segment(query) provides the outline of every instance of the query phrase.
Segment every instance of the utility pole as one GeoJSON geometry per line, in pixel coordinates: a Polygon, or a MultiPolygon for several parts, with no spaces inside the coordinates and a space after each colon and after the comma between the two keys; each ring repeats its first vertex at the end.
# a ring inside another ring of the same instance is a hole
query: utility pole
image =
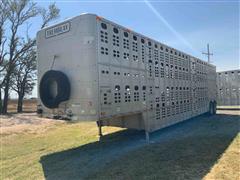
{"type": "Polygon", "coordinates": [[[201,53],[208,56],[208,63],[210,63],[210,56],[213,56],[213,53],[210,53],[209,44],[207,44],[207,52],[203,52],[201,53]]]}

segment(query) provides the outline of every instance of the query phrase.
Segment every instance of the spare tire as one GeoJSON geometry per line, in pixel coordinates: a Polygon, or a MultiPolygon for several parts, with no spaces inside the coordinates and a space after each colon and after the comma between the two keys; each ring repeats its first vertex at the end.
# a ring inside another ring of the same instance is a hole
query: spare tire
{"type": "Polygon", "coordinates": [[[70,91],[71,89],[69,80],[67,76],[62,72],[53,70],[48,70],[43,76],[40,82],[39,90],[40,96],[40,98],[43,104],[48,108],[57,108],[61,102],[68,100],[70,96],[70,91]]]}

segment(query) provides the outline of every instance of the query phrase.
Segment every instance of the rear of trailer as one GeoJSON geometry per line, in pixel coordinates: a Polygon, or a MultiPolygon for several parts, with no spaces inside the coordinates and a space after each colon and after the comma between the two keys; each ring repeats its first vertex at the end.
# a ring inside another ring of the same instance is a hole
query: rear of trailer
{"type": "Polygon", "coordinates": [[[74,121],[80,120],[85,121],[96,121],[99,127],[100,135],[102,126],[113,126],[143,130],[148,133],[185,120],[204,113],[208,112],[212,114],[216,113],[216,67],[206,62],[140,34],[93,14],[83,14],[53,26],[44,29],[38,32],[37,38],[38,58],[38,113],[45,117],[67,119],[74,121]]]}
{"type": "Polygon", "coordinates": [[[217,99],[218,105],[223,106],[239,106],[240,104],[240,69],[238,69],[236,70],[222,71],[217,73],[217,99]]]}

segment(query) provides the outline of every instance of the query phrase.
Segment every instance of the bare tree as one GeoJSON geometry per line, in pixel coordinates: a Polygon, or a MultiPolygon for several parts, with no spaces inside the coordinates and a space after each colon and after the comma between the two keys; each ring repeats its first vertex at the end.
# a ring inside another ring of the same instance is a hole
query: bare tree
{"type": "MultiPolygon", "coordinates": [[[[27,36],[28,37],[20,37],[18,33],[19,29],[33,18],[39,15],[42,17],[43,22],[41,28],[45,27],[48,23],[59,16],[59,9],[53,3],[49,6],[48,10],[38,7],[36,3],[35,3],[30,0],[9,0],[6,2],[6,6],[9,10],[8,11],[7,21],[9,24],[10,34],[7,38],[7,42],[4,46],[4,53],[7,54],[7,58],[3,58],[5,62],[3,67],[4,71],[0,84],[4,85],[3,90],[4,88],[4,96],[2,112],[3,114],[7,113],[8,102],[9,96],[9,92],[11,87],[12,77],[16,69],[21,70],[16,66],[21,66],[22,58],[27,56],[24,54],[32,54],[28,52],[31,52],[32,48],[36,45],[36,39],[31,39],[27,36]]],[[[26,80],[22,83],[27,82],[26,80]]]]}
{"type": "Polygon", "coordinates": [[[0,3],[0,113],[2,110],[2,86],[3,88],[2,78],[4,75],[3,71],[4,72],[6,65],[5,60],[4,62],[5,57],[7,54],[4,50],[5,44],[7,40],[6,36],[4,36],[5,31],[5,27],[4,29],[7,20],[8,14],[8,7],[7,0],[2,0],[0,3]]]}
{"type": "MultiPolygon", "coordinates": [[[[22,112],[23,110],[23,100],[25,95],[31,93],[36,83],[36,54],[36,50],[35,43],[32,47],[27,50],[23,56],[18,59],[19,64],[18,65],[15,70],[13,74],[13,79],[12,88],[18,95],[18,101],[17,112],[22,112]]],[[[39,11],[42,18],[42,23],[43,21],[41,28],[44,28],[51,21],[59,17],[59,9],[54,5],[56,4],[50,4],[48,10],[40,7],[39,11]]],[[[26,36],[28,41],[31,41],[30,36],[29,38],[28,33],[29,27],[27,27],[27,31],[26,36]]]]}
{"type": "Polygon", "coordinates": [[[7,5],[9,9],[8,12],[8,21],[10,28],[10,35],[8,45],[8,49],[6,53],[8,54],[7,62],[5,66],[5,71],[6,73],[2,81],[4,85],[4,96],[2,112],[7,113],[8,100],[9,96],[10,83],[12,74],[16,64],[16,60],[26,51],[35,44],[35,41],[31,41],[24,45],[21,43],[21,39],[18,35],[19,28],[28,20],[34,17],[38,14],[38,10],[36,6],[36,3],[32,3],[28,0],[20,0],[22,1],[15,0],[11,0],[13,1],[8,1],[7,5]]]}
{"type": "Polygon", "coordinates": [[[31,93],[34,87],[36,79],[36,51],[35,47],[33,47],[27,51],[23,56],[19,58],[17,63],[19,63],[16,67],[13,74],[12,83],[12,88],[18,95],[18,101],[17,112],[22,112],[23,108],[23,100],[25,95],[31,93]]]}
{"type": "MultiPolygon", "coordinates": [[[[5,36],[4,35],[5,30],[4,28],[9,14],[8,12],[9,8],[8,4],[6,0],[2,0],[0,3],[0,68],[2,68],[2,64],[5,56],[6,56],[6,52],[4,52],[4,46],[7,40],[5,36]]],[[[0,69],[0,73],[2,70],[3,69],[0,69]]]]}
{"type": "Polygon", "coordinates": [[[48,25],[48,23],[55,19],[59,17],[60,9],[57,8],[55,4],[55,3],[51,4],[50,4],[48,8],[48,10],[47,10],[44,8],[40,8],[40,12],[43,24],[42,22],[42,24],[41,29],[48,25]]]}

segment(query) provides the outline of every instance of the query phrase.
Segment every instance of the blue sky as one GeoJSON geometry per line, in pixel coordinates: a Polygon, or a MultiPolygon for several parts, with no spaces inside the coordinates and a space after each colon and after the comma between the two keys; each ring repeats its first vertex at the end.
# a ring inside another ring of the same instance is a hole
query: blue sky
{"type": "MultiPolygon", "coordinates": [[[[74,1],[55,1],[57,6],[61,9],[60,14],[61,16],[56,22],[78,15],[85,12],[94,13],[98,15],[134,30],[135,31],[150,37],[182,51],[193,55],[204,60],[208,60],[206,56],[202,55],[202,51],[206,51],[206,44],[210,42],[210,48],[214,55],[212,58],[213,64],[217,66],[217,71],[235,69],[239,68],[239,1],[210,1],[161,1],[157,0],[148,2],[139,0],[131,1],[109,1],[105,0],[85,1],[76,0],[74,1]]],[[[40,20],[36,19],[31,28],[31,34],[34,35],[39,27],[40,20]]],[[[46,7],[53,1],[35,1],[40,5],[46,7]]]]}
{"type": "MultiPolygon", "coordinates": [[[[239,1],[196,1],[198,2],[190,1],[149,1],[149,3],[155,10],[168,24],[166,25],[161,18],[158,17],[146,2],[137,0],[135,1],[108,1],[104,0],[94,1],[79,1],[55,1],[61,12],[61,17],[56,21],[60,21],[80,14],[86,12],[94,13],[134,30],[187,53],[192,54],[204,60],[208,59],[201,52],[206,50],[206,44],[210,43],[211,51],[215,54],[212,58],[213,63],[217,66],[217,71],[239,68],[239,1]],[[175,32],[171,31],[168,26],[169,24],[175,32]]],[[[36,1],[40,5],[46,7],[52,1],[36,1]]]]}

